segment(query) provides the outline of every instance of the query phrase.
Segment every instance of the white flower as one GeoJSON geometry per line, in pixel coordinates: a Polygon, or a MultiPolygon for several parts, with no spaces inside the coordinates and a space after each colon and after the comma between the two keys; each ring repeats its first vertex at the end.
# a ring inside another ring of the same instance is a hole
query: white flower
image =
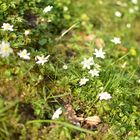
{"type": "Polygon", "coordinates": [[[124,62],[121,66],[121,68],[125,68],[127,64],[127,62],[124,62]]]}
{"type": "Polygon", "coordinates": [[[63,70],[64,68],[66,70],[68,67],[65,63],[63,66],[63,70]]]}
{"type": "Polygon", "coordinates": [[[102,49],[101,47],[98,51],[98,49],[95,49],[95,53],[94,53],[97,58],[101,58],[104,59],[105,58],[104,54],[105,56],[105,53],[102,49]]]}
{"type": "Polygon", "coordinates": [[[131,28],[131,24],[129,22],[126,26],[127,28],[131,28]]]}
{"type": "Polygon", "coordinates": [[[30,30],[25,30],[24,35],[25,33],[25,37],[26,36],[30,34],[30,30]]]}
{"type": "Polygon", "coordinates": [[[45,13],[46,13],[52,10],[53,6],[52,6],[48,5],[50,6],[45,7],[43,11],[45,13]]]}
{"type": "Polygon", "coordinates": [[[68,7],[66,6],[63,7],[64,11],[68,11],[68,7]]]}
{"type": "Polygon", "coordinates": [[[43,18],[41,18],[41,21],[44,22],[46,20],[43,18]]]}
{"type": "Polygon", "coordinates": [[[17,53],[18,56],[23,59],[28,60],[30,59],[30,53],[27,53],[27,50],[25,49],[17,53]]]}
{"type": "Polygon", "coordinates": [[[86,84],[89,80],[90,79],[83,77],[85,78],[80,79],[79,85],[81,86],[86,84]]]}
{"type": "Polygon", "coordinates": [[[91,74],[92,77],[97,76],[99,76],[99,71],[95,69],[91,70],[87,73],[91,74]]]}
{"type": "Polygon", "coordinates": [[[127,7],[127,3],[119,1],[118,1],[115,3],[123,7],[127,7]]]}
{"type": "Polygon", "coordinates": [[[90,69],[90,68],[94,63],[94,61],[92,57],[88,58],[89,59],[85,58],[83,59],[85,60],[80,63],[83,65],[83,69],[88,68],[86,69],[90,69]]]}
{"type": "Polygon", "coordinates": [[[54,113],[52,117],[52,120],[57,119],[59,118],[62,113],[62,108],[61,107],[57,109],[54,113]]]}
{"type": "Polygon", "coordinates": [[[129,13],[134,13],[136,11],[132,8],[130,8],[129,11],[129,13]]]}
{"type": "Polygon", "coordinates": [[[122,13],[118,11],[116,11],[115,14],[116,17],[121,17],[122,15],[122,13]]]}
{"type": "Polygon", "coordinates": [[[2,41],[2,43],[0,45],[0,53],[2,57],[8,57],[12,52],[13,54],[13,50],[10,46],[10,43],[8,42],[2,41]]]}
{"type": "Polygon", "coordinates": [[[134,4],[137,4],[138,2],[138,0],[132,0],[130,1],[134,4]]]}
{"type": "Polygon", "coordinates": [[[49,23],[53,21],[50,19],[47,20],[48,24],[49,23]]]}
{"type": "Polygon", "coordinates": [[[115,37],[110,41],[113,42],[115,44],[121,44],[121,39],[119,37],[115,37]]]}
{"type": "Polygon", "coordinates": [[[99,99],[102,100],[108,100],[112,98],[110,94],[108,92],[104,92],[99,94],[99,99]]]}
{"type": "Polygon", "coordinates": [[[46,58],[43,54],[42,56],[36,56],[35,60],[36,59],[39,60],[35,63],[40,64],[44,65],[44,63],[48,62],[50,55],[46,56],[46,58]]]}
{"type": "Polygon", "coordinates": [[[73,124],[79,127],[81,127],[81,126],[80,122],[72,121],[73,124]]]}
{"type": "Polygon", "coordinates": [[[140,78],[138,81],[139,85],[140,83],[140,78]]]}
{"type": "Polygon", "coordinates": [[[104,3],[102,2],[104,1],[100,0],[99,3],[100,4],[102,5],[104,3]]]}
{"type": "Polygon", "coordinates": [[[13,25],[11,25],[8,23],[3,23],[2,28],[2,29],[6,31],[6,30],[13,31],[13,25]]]}

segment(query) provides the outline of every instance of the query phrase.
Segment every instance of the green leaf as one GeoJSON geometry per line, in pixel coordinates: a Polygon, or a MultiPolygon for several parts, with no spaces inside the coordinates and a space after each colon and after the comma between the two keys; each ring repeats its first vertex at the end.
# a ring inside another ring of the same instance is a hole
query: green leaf
{"type": "Polygon", "coordinates": [[[43,38],[45,39],[38,40],[40,41],[38,43],[42,46],[46,44],[47,43],[47,39],[43,38]]]}

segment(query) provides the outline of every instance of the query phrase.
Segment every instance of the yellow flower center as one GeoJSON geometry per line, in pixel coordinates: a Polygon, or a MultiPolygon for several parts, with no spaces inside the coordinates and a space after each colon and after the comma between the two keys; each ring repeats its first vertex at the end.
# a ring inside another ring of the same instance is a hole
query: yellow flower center
{"type": "Polygon", "coordinates": [[[6,29],[10,29],[10,25],[6,25],[6,27],[5,25],[6,29]]]}
{"type": "Polygon", "coordinates": [[[25,51],[24,50],[21,54],[22,57],[25,57],[27,55],[25,51]]]}
{"type": "Polygon", "coordinates": [[[2,49],[4,53],[9,52],[9,46],[6,46],[2,49]]]}

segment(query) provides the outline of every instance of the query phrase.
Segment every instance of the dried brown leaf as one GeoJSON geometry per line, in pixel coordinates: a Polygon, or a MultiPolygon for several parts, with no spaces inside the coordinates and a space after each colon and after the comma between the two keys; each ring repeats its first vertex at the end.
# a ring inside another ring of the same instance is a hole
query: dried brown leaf
{"type": "Polygon", "coordinates": [[[76,114],[76,113],[73,108],[72,105],[68,104],[65,105],[66,112],[67,113],[65,113],[68,119],[74,124],[80,123],[83,124],[84,122],[84,126],[86,124],[89,126],[94,126],[98,125],[101,121],[99,117],[100,116],[94,116],[85,118],[83,117],[78,117],[76,114]]]}
{"type": "Polygon", "coordinates": [[[91,35],[84,36],[84,40],[87,41],[93,41],[95,37],[95,35],[93,34],[89,34],[91,35]]]}
{"type": "Polygon", "coordinates": [[[128,52],[128,48],[126,48],[120,45],[118,45],[117,48],[119,51],[126,53],[128,52]]]}
{"type": "Polygon", "coordinates": [[[100,120],[99,116],[91,116],[93,117],[89,117],[85,118],[85,122],[90,125],[93,126],[93,125],[97,125],[101,122],[101,118],[100,120]]]}
{"type": "Polygon", "coordinates": [[[105,46],[104,40],[101,38],[96,38],[95,43],[98,48],[104,48],[105,46]]]}

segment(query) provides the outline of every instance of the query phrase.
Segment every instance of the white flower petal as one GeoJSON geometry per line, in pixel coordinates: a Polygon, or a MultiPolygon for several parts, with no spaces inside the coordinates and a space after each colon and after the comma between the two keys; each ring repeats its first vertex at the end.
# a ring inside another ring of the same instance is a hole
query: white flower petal
{"type": "Polygon", "coordinates": [[[137,4],[138,2],[138,0],[132,0],[130,1],[134,4],[137,4]]]}
{"type": "Polygon", "coordinates": [[[89,80],[90,79],[83,77],[85,78],[80,79],[79,84],[81,86],[86,84],[89,80]]]}
{"type": "Polygon", "coordinates": [[[25,49],[17,53],[18,56],[23,59],[28,60],[30,59],[30,53],[27,53],[27,50],[25,49]]]}
{"type": "Polygon", "coordinates": [[[2,41],[2,43],[0,45],[0,53],[2,57],[8,57],[12,52],[13,54],[13,50],[10,46],[10,43],[8,42],[2,41]]]}
{"type": "Polygon", "coordinates": [[[52,117],[52,120],[57,119],[59,118],[62,113],[62,108],[61,107],[57,109],[54,113],[52,117]]]}
{"type": "Polygon", "coordinates": [[[101,47],[98,51],[98,49],[95,49],[95,53],[94,54],[97,58],[101,58],[104,59],[105,57],[105,53],[102,49],[101,47]]]}
{"type": "Polygon", "coordinates": [[[65,70],[69,68],[68,67],[65,63],[63,66],[63,70],[64,68],[65,70]]]}
{"type": "Polygon", "coordinates": [[[81,63],[83,65],[83,69],[88,68],[86,69],[90,69],[91,66],[94,65],[94,61],[92,57],[88,58],[89,59],[85,58],[84,59],[81,63]]]}
{"type": "Polygon", "coordinates": [[[112,97],[108,92],[104,92],[99,94],[99,99],[102,100],[108,100],[112,98],[112,97]]]}
{"type": "Polygon", "coordinates": [[[43,64],[49,61],[49,59],[50,55],[46,56],[46,58],[43,54],[42,56],[37,56],[36,55],[35,60],[39,60],[35,62],[38,64],[45,65],[43,64]]]}
{"type": "Polygon", "coordinates": [[[122,15],[122,13],[118,11],[116,11],[115,14],[116,17],[121,17],[122,15]]]}
{"type": "Polygon", "coordinates": [[[46,13],[52,10],[53,6],[52,6],[48,5],[50,6],[45,7],[43,11],[45,13],[46,13]]]}
{"type": "Polygon", "coordinates": [[[91,70],[87,73],[91,74],[92,77],[99,76],[99,71],[95,69],[93,70],[91,70]]]}
{"type": "Polygon", "coordinates": [[[11,25],[8,23],[3,23],[2,28],[2,29],[6,31],[6,30],[13,31],[13,25],[11,25]]]}
{"type": "Polygon", "coordinates": [[[121,39],[119,37],[115,37],[110,41],[113,42],[115,44],[121,44],[121,39]]]}

